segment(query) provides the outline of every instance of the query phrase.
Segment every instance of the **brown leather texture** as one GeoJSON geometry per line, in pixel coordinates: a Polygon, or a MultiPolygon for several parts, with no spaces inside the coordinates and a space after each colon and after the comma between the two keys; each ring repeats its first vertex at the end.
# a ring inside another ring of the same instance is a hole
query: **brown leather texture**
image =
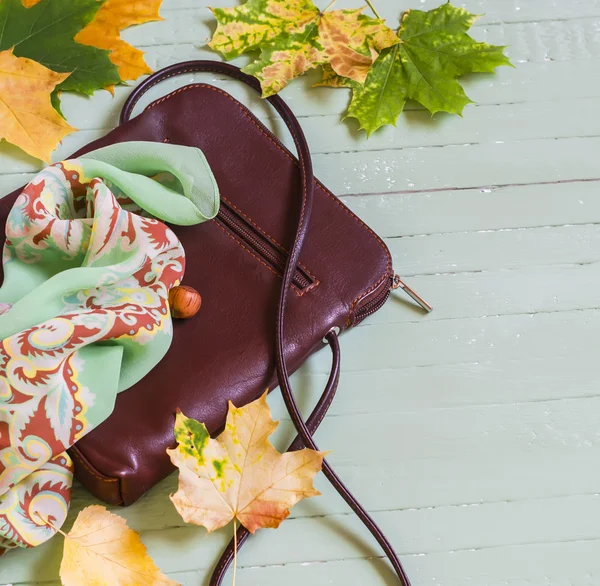
{"type": "MultiPolygon", "coordinates": [[[[139,140],[167,142],[197,147],[203,150],[216,177],[223,204],[218,219],[193,227],[171,226],[187,251],[184,283],[197,289],[202,297],[202,309],[192,320],[174,320],[174,341],[165,358],[142,380],[118,396],[113,414],[72,448],[78,479],[97,497],[110,504],[131,504],[173,470],[165,449],[174,445],[173,426],[176,409],[205,423],[212,434],[224,424],[228,399],[240,407],[277,385],[274,337],[277,304],[286,252],[293,238],[299,213],[300,183],[297,160],[246,108],[224,91],[206,84],[188,85],[151,104],[143,113],[87,147],[78,154],[117,142],[139,140]]],[[[393,274],[390,253],[381,239],[316,180],[312,213],[286,313],[285,355],[290,371],[296,370],[310,354],[325,346],[322,339],[334,326],[344,331],[378,308],[387,295],[393,274]]],[[[0,200],[0,221],[3,228],[15,194],[0,200]]]]}

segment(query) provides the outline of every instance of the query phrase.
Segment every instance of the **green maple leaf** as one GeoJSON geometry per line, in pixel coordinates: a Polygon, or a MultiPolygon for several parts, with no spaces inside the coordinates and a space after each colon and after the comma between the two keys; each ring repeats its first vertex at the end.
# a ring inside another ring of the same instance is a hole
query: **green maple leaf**
{"type": "Polygon", "coordinates": [[[325,69],[320,85],[352,88],[352,98],[346,116],[358,119],[360,126],[369,135],[382,126],[388,124],[394,125],[408,99],[416,100],[433,114],[440,111],[461,115],[465,106],[471,102],[457,79],[461,75],[476,72],[492,72],[498,66],[511,64],[502,47],[475,41],[467,33],[477,16],[447,3],[428,12],[413,10],[404,13],[398,33],[399,43],[382,51],[369,73],[364,85],[340,79],[329,69],[325,69]]]}
{"type": "Polygon", "coordinates": [[[398,42],[396,34],[380,19],[371,18],[362,14],[363,9],[337,10],[321,12],[311,0],[248,0],[245,4],[231,8],[211,9],[219,25],[208,45],[229,60],[247,52],[260,52],[260,57],[242,70],[260,80],[264,98],[276,93],[285,87],[289,81],[311,69],[323,64],[328,64],[336,74],[363,84],[375,59],[381,50],[398,42]]]}
{"type": "MultiPolygon", "coordinates": [[[[77,43],[72,39],[92,19],[105,0],[43,0],[31,8],[25,8],[19,0],[0,0],[0,51],[14,47],[15,56],[29,58],[56,72],[62,73],[71,72],[70,76],[57,87],[57,91],[73,90],[91,95],[95,90],[121,82],[117,68],[109,59],[110,52],[77,43]]],[[[60,113],[58,96],[54,95],[53,104],[60,113]]]]}

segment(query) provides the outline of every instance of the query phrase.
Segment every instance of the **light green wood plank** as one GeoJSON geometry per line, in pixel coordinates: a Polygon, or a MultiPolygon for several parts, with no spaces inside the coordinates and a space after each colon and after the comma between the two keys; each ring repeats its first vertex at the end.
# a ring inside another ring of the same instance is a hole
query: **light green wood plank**
{"type": "Polygon", "coordinates": [[[600,175],[596,153],[600,145],[600,138],[572,138],[553,140],[534,140],[509,143],[451,146],[436,148],[408,148],[400,150],[358,153],[339,153],[313,156],[315,174],[338,195],[372,193],[477,187],[492,185],[505,185],[545,183],[583,179],[597,179],[600,175]]]}
{"type": "MultiPolygon", "coordinates": [[[[388,126],[373,134],[368,140],[363,132],[358,132],[358,122],[350,120],[340,123],[340,115],[302,118],[302,126],[314,154],[331,153],[349,151],[378,151],[392,148],[421,147],[521,141],[544,138],[594,137],[600,135],[600,123],[596,114],[600,106],[600,98],[586,98],[579,100],[565,100],[548,102],[494,105],[483,105],[466,108],[463,118],[447,114],[439,114],[432,118],[425,110],[409,110],[399,118],[396,126],[388,126]]],[[[274,127],[288,148],[293,151],[293,144],[281,123],[277,123],[274,127]]]]}
{"type": "MultiPolygon", "coordinates": [[[[347,361],[346,372],[355,371],[467,363],[493,360],[500,357],[504,360],[515,360],[519,358],[535,359],[542,356],[565,360],[577,355],[592,360],[596,350],[590,346],[588,338],[600,324],[600,310],[580,310],[579,311],[461,319],[429,321],[426,317],[418,322],[410,322],[402,325],[367,323],[360,327],[361,335],[349,333],[343,337],[344,351],[347,361]]],[[[324,352],[314,356],[314,365],[319,373],[329,372],[330,357],[324,352]]]]}
{"type": "Polygon", "coordinates": [[[598,195],[600,184],[594,181],[583,181],[567,184],[550,184],[501,187],[483,187],[463,190],[415,193],[395,193],[376,195],[345,196],[340,199],[380,235],[387,237],[456,232],[462,232],[552,226],[600,223],[600,199],[598,195]]]}
{"type": "MultiPolygon", "coordinates": [[[[542,585],[548,576],[552,576],[552,586],[592,586],[591,579],[600,574],[600,562],[595,554],[599,546],[598,542],[579,542],[563,544],[540,544],[461,551],[451,553],[403,556],[402,560],[414,583],[425,586],[476,584],[480,586],[519,586],[542,585]],[[574,565],[566,568],[565,559],[574,565]],[[506,562],[507,558],[512,561],[510,567],[506,562]]],[[[348,584],[365,585],[394,584],[389,568],[384,561],[371,559],[312,563],[266,568],[244,568],[239,574],[240,580],[239,585],[279,586],[284,583],[290,586],[304,586],[307,582],[320,585],[340,583],[340,576],[345,576],[348,584]]],[[[185,586],[197,586],[205,582],[190,582],[185,586]]]]}
{"type": "MultiPolygon", "coordinates": [[[[587,356],[573,356],[569,358],[569,369],[564,369],[564,362],[555,360],[552,353],[535,357],[508,358],[494,357],[493,359],[442,365],[400,366],[384,369],[352,371],[347,370],[348,360],[344,351],[341,358],[344,370],[338,399],[331,405],[330,414],[336,416],[354,413],[382,413],[392,406],[397,412],[442,409],[466,406],[516,404],[543,401],[557,401],[600,396],[598,385],[599,367],[587,356]],[[573,373],[577,374],[575,382],[573,373]]],[[[307,414],[316,402],[328,378],[311,359],[295,376],[294,383],[297,398],[307,414]]],[[[274,398],[278,416],[281,420],[289,417],[274,398]]]]}
{"type": "MultiPolygon", "coordinates": [[[[480,548],[491,548],[513,545],[598,540],[598,528],[594,518],[600,511],[600,497],[589,495],[491,504],[463,507],[444,507],[373,513],[374,517],[397,545],[400,554],[436,554],[480,548]]],[[[254,536],[240,557],[241,565],[259,566],[347,559],[359,559],[379,553],[364,536],[364,532],[352,514],[308,519],[290,519],[276,531],[263,531],[254,536]]],[[[212,567],[220,549],[230,536],[224,529],[207,538],[204,529],[187,526],[143,532],[144,541],[151,555],[160,560],[160,568],[167,572],[206,570],[212,567]]],[[[9,579],[16,582],[47,580],[56,572],[60,544],[57,540],[30,552],[13,552],[11,562],[21,562],[10,574],[0,569],[0,579],[9,579]]]]}
{"type": "MultiPolygon", "coordinates": [[[[600,279],[600,263],[574,264],[570,266],[527,267],[510,270],[490,270],[459,273],[435,274],[410,278],[410,286],[427,298],[435,301],[434,312],[427,317],[428,321],[481,317],[567,311],[598,308],[600,304],[595,285],[600,279]]],[[[369,318],[367,324],[420,322],[424,314],[398,290],[381,310],[369,318]]]]}
{"type": "Polygon", "coordinates": [[[489,231],[442,234],[386,239],[386,243],[391,251],[395,270],[404,276],[443,273],[451,273],[521,268],[531,266],[566,265],[598,262],[600,258],[600,225],[588,225],[518,229],[514,230],[508,229],[489,231]]]}
{"type": "MultiPolygon", "coordinates": [[[[477,586],[526,586],[543,584],[550,574],[553,580],[552,586],[594,586],[590,580],[600,573],[600,562],[596,553],[600,543],[592,540],[571,542],[562,544],[533,544],[482,549],[436,554],[420,554],[403,556],[402,560],[415,583],[424,586],[437,586],[445,580],[450,584],[462,584],[466,577],[477,586]],[[569,560],[573,567],[567,567],[565,559],[569,560]],[[511,565],[507,565],[506,559],[511,559],[511,565]]],[[[347,584],[367,585],[385,583],[387,577],[391,580],[389,567],[383,560],[377,559],[342,560],[283,564],[269,567],[255,566],[244,556],[240,562],[238,586],[280,586],[284,584],[291,586],[304,586],[308,583],[317,584],[337,584],[341,575],[347,577],[347,584]]],[[[171,573],[170,577],[185,586],[208,586],[208,571],[171,573]]],[[[46,586],[59,586],[58,581],[42,582],[46,586]]],[[[41,582],[33,583],[19,583],[19,586],[37,586],[41,582]]]]}
{"type": "MultiPolygon", "coordinates": [[[[401,150],[389,149],[379,151],[318,154],[313,157],[315,173],[334,193],[340,195],[465,188],[505,185],[545,183],[600,178],[596,153],[600,145],[600,138],[595,137],[549,140],[539,139],[506,143],[491,143],[459,146],[406,148],[401,150]]],[[[21,185],[24,178],[12,174],[0,176],[0,186],[4,193],[21,185]]]]}

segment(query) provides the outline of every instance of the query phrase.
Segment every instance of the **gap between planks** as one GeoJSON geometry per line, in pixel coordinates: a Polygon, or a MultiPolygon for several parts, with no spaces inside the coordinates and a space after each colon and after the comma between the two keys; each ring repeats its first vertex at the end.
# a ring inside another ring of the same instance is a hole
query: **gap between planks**
{"type": "MultiPolygon", "coordinates": [[[[288,562],[259,565],[246,563],[241,559],[238,564],[238,569],[245,573],[261,571],[278,571],[290,569],[296,573],[303,568],[310,569],[320,566],[335,566],[336,575],[340,573],[340,568],[347,566],[354,568],[353,575],[356,576],[356,567],[367,565],[379,564],[387,566],[387,557],[376,555],[354,558],[341,558],[303,562],[292,561],[288,562]]],[[[497,553],[501,559],[497,562],[505,567],[506,549],[516,550],[538,548],[546,549],[564,543],[570,546],[596,544],[600,545],[600,540],[594,539],[573,539],[560,542],[549,542],[537,541],[521,544],[491,546],[483,548],[469,548],[444,552],[422,553],[401,555],[402,560],[409,564],[417,562],[422,558],[435,559],[457,554],[470,556],[474,554],[478,555],[483,552],[488,553],[497,553]]],[[[196,586],[204,584],[208,577],[206,567],[196,570],[188,570],[168,572],[169,577],[179,582],[196,586]]],[[[6,586],[61,586],[58,580],[44,580],[42,581],[16,581],[6,586]]],[[[520,579],[519,586],[527,585],[540,586],[528,581],[524,582],[520,579]]],[[[381,574],[373,569],[373,577],[381,580],[381,574]]],[[[281,584],[281,579],[268,584],[281,584]]],[[[434,577],[433,584],[438,583],[438,579],[434,577]]],[[[343,584],[350,584],[346,579],[343,584]]],[[[533,562],[529,566],[536,566],[533,562]]],[[[506,586],[509,582],[502,582],[506,586]]],[[[575,581],[568,584],[574,585],[575,581]]],[[[428,580],[427,584],[433,583],[428,580]]]]}

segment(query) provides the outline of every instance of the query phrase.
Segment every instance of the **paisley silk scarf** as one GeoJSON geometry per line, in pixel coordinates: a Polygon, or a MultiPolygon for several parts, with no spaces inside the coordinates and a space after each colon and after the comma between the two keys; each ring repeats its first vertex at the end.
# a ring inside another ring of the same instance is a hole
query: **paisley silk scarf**
{"type": "Polygon", "coordinates": [[[219,207],[218,189],[204,155],[197,149],[166,144],[129,142],[101,149],[81,158],[57,163],[40,172],[19,195],[8,217],[3,258],[4,279],[0,292],[0,531],[0,553],[12,547],[31,547],[48,540],[63,523],[69,508],[73,463],[65,450],[111,415],[117,393],[130,387],[148,373],[167,352],[173,335],[167,292],[184,277],[185,253],[175,234],[161,220],[181,225],[195,224],[214,217],[219,207]]]}

